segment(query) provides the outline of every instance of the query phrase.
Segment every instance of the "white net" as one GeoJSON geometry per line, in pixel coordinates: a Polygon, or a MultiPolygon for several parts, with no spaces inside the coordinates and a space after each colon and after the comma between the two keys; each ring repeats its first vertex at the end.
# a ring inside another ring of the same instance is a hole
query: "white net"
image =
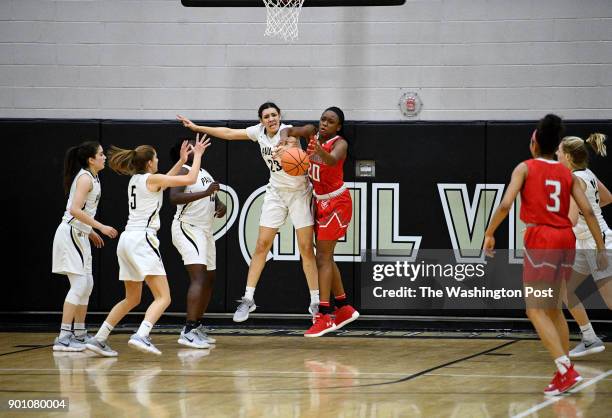
{"type": "Polygon", "coordinates": [[[299,16],[304,0],[263,0],[267,11],[267,23],[265,36],[281,38],[287,41],[293,41],[298,39],[298,24],[299,16]]]}

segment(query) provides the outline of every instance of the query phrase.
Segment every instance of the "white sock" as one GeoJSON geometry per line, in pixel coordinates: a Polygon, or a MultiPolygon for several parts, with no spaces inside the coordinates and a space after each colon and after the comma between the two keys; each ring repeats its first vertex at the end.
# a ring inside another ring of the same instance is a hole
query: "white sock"
{"type": "Polygon", "coordinates": [[[74,335],[77,337],[86,335],[86,332],[85,323],[77,323],[75,322],[73,327],[74,335]]]}
{"type": "Polygon", "coordinates": [[[580,329],[584,340],[591,342],[594,341],[598,338],[597,337],[592,326],[590,322],[588,324],[584,326],[580,326],[580,329]]]}
{"type": "Polygon", "coordinates": [[[568,356],[564,355],[560,357],[556,359],[555,358],[555,363],[558,369],[561,374],[565,374],[570,367],[571,366],[571,362],[568,356]]]}
{"type": "Polygon", "coordinates": [[[143,321],[140,326],[136,334],[141,337],[148,337],[151,330],[153,326],[150,322],[146,321],[143,321]]]}
{"type": "Polygon", "coordinates": [[[319,297],[319,289],[310,291],[310,295],[311,305],[315,304],[319,304],[320,300],[319,297]]]}
{"type": "Polygon", "coordinates": [[[67,324],[63,323],[61,325],[59,337],[62,338],[68,335],[72,334],[72,329],[71,324],[67,324]]]}
{"type": "Polygon", "coordinates": [[[255,287],[249,287],[247,286],[245,290],[244,298],[246,298],[252,301],[254,298],[255,287]]]}
{"type": "Polygon", "coordinates": [[[94,337],[99,341],[106,341],[108,338],[111,332],[114,328],[113,326],[106,322],[104,322],[101,326],[97,333],[94,337]]]}

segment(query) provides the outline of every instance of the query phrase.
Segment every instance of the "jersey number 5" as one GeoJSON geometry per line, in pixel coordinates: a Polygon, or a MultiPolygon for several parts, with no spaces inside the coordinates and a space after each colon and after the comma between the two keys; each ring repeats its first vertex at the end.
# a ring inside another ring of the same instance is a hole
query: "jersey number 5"
{"type": "Polygon", "coordinates": [[[549,195],[550,200],[552,200],[553,206],[547,205],[546,208],[549,212],[559,212],[560,208],[560,201],[559,197],[561,190],[561,185],[559,181],[555,180],[545,180],[545,186],[554,186],[554,190],[549,195]]]}
{"type": "Polygon", "coordinates": [[[132,210],[136,209],[136,197],[135,190],[136,186],[132,186],[131,188],[130,201],[130,207],[132,210]]]}

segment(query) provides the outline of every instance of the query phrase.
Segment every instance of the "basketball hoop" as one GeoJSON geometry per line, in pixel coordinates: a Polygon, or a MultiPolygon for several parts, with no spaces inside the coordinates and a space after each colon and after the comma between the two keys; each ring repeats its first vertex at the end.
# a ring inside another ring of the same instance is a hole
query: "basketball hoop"
{"type": "Polygon", "coordinates": [[[304,0],[263,0],[267,11],[267,27],[264,36],[281,38],[287,41],[293,41],[298,39],[298,24],[299,16],[304,0]]]}

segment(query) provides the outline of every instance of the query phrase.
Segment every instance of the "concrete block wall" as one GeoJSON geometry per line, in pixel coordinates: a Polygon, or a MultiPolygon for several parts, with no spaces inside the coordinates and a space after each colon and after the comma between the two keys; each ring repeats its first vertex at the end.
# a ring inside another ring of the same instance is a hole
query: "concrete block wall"
{"type": "Polygon", "coordinates": [[[612,1],[604,0],[409,0],[400,7],[305,8],[301,12],[300,39],[294,45],[264,37],[265,8],[183,8],[179,0],[0,0],[0,117],[171,119],[178,112],[200,119],[255,119],[257,106],[265,100],[276,101],[289,119],[314,119],[330,104],[344,108],[348,118],[355,120],[402,120],[397,103],[403,90],[418,91],[424,102],[420,120],[492,120],[537,119],[550,110],[572,119],[612,119],[612,1]]]}

